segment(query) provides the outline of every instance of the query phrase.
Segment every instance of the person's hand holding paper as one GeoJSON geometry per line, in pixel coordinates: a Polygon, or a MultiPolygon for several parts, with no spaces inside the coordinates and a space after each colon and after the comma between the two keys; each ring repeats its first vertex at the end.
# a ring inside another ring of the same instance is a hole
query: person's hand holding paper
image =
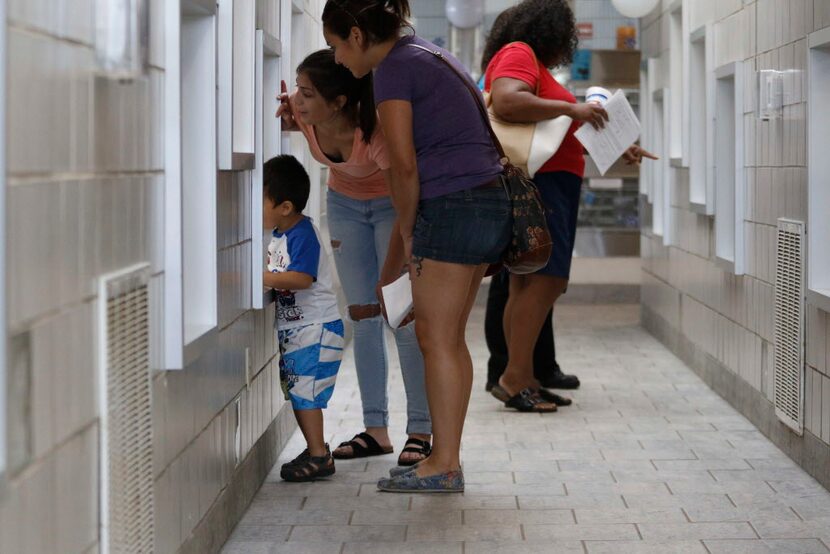
{"type": "Polygon", "coordinates": [[[620,158],[639,137],[640,133],[640,124],[629,103],[622,91],[618,90],[604,105],[606,111],[609,119],[602,130],[584,124],[575,134],[591,156],[601,175],[605,174],[615,161],[620,158]]]}
{"type": "Polygon", "coordinates": [[[385,310],[388,323],[394,329],[398,328],[401,324],[411,312],[413,307],[413,301],[410,277],[408,272],[402,275],[395,281],[381,288],[382,299],[385,310]]]}

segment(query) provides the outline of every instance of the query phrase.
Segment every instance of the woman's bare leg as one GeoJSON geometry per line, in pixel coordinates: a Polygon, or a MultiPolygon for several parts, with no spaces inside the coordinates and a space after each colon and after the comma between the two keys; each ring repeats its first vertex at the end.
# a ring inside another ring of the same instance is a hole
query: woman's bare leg
{"type": "Polygon", "coordinates": [[[465,340],[466,323],[472,306],[471,297],[479,285],[484,272],[483,266],[471,266],[424,259],[413,264],[411,270],[416,319],[416,330],[425,361],[425,379],[433,429],[433,449],[430,457],[419,465],[417,473],[424,476],[456,470],[460,467],[460,444],[472,383],[472,364],[465,340]]]}
{"type": "Polygon", "coordinates": [[[511,275],[510,294],[505,312],[505,335],[508,346],[509,359],[507,367],[498,383],[512,396],[526,388],[538,388],[538,384],[533,376],[533,350],[540,331],[549,310],[567,286],[567,279],[543,275],[533,274],[520,276],[511,275]]]}

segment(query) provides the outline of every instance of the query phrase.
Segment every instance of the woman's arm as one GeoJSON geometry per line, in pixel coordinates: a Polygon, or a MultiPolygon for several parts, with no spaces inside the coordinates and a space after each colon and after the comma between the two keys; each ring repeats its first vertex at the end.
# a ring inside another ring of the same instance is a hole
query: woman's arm
{"type": "Polygon", "coordinates": [[[501,77],[493,81],[491,88],[491,99],[494,112],[505,121],[517,123],[531,123],[554,118],[563,115],[568,116],[575,120],[588,122],[596,128],[601,128],[608,119],[606,111],[599,104],[573,104],[565,101],[545,99],[538,97],[530,86],[524,81],[507,77],[501,77]]]}
{"type": "Polygon", "coordinates": [[[396,219],[390,236],[386,259],[382,268],[379,281],[382,287],[396,280],[402,273],[408,262],[405,256],[404,245],[400,229],[399,221],[396,219]]]}
{"type": "MultiPolygon", "coordinates": [[[[404,245],[400,231],[398,219],[396,219],[390,236],[390,240],[386,258],[380,274],[380,279],[376,286],[376,295],[381,307],[383,317],[388,321],[385,305],[381,289],[385,286],[393,282],[408,270],[407,259],[405,258],[404,245]]],[[[401,323],[398,327],[402,327],[414,320],[414,313],[410,313],[401,323]]]]}
{"type": "Polygon", "coordinates": [[[263,283],[266,287],[279,290],[302,290],[311,288],[313,284],[313,277],[306,273],[294,271],[276,272],[271,272],[265,271],[263,277],[263,283]]]}
{"type": "Polygon", "coordinates": [[[420,188],[413,134],[412,107],[410,102],[402,100],[388,100],[381,103],[378,108],[379,117],[386,140],[386,144],[390,165],[387,175],[391,198],[397,214],[400,233],[403,240],[405,261],[411,259],[411,244],[420,193],[420,188]]]}
{"type": "Polygon", "coordinates": [[[625,151],[622,156],[627,165],[639,165],[645,157],[652,160],[658,160],[658,157],[636,144],[634,144],[625,151]]]}

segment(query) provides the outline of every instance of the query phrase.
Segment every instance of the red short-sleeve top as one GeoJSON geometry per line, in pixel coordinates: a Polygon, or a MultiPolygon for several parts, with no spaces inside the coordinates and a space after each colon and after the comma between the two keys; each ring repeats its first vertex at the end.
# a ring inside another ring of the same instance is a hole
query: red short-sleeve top
{"type": "MultiPolygon", "coordinates": [[[[538,61],[530,46],[520,41],[506,45],[498,51],[489,63],[485,75],[485,91],[489,91],[493,82],[499,78],[511,78],[523,81],[538,92],[538,96],[542,98],[576,103],[576,98],[564,87],[556,81],[544,65],[538,61]]],[[[537,172],[545,172],[566,171],[583,177],[585,164],[582,145],[574,135],[581,123],[574,120],[559,149],[537,172]]]]}

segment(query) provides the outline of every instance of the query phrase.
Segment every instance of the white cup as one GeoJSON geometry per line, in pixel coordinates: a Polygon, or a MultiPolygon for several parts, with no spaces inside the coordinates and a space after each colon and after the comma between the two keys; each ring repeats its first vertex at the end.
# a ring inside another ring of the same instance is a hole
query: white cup
{"type": "Polygon", "coordinates": [[[602,87],[592,86],[587,89],[586,94],[586,103],[597,103],[604,106],[611,96],[611,92],[602,87]]]}

